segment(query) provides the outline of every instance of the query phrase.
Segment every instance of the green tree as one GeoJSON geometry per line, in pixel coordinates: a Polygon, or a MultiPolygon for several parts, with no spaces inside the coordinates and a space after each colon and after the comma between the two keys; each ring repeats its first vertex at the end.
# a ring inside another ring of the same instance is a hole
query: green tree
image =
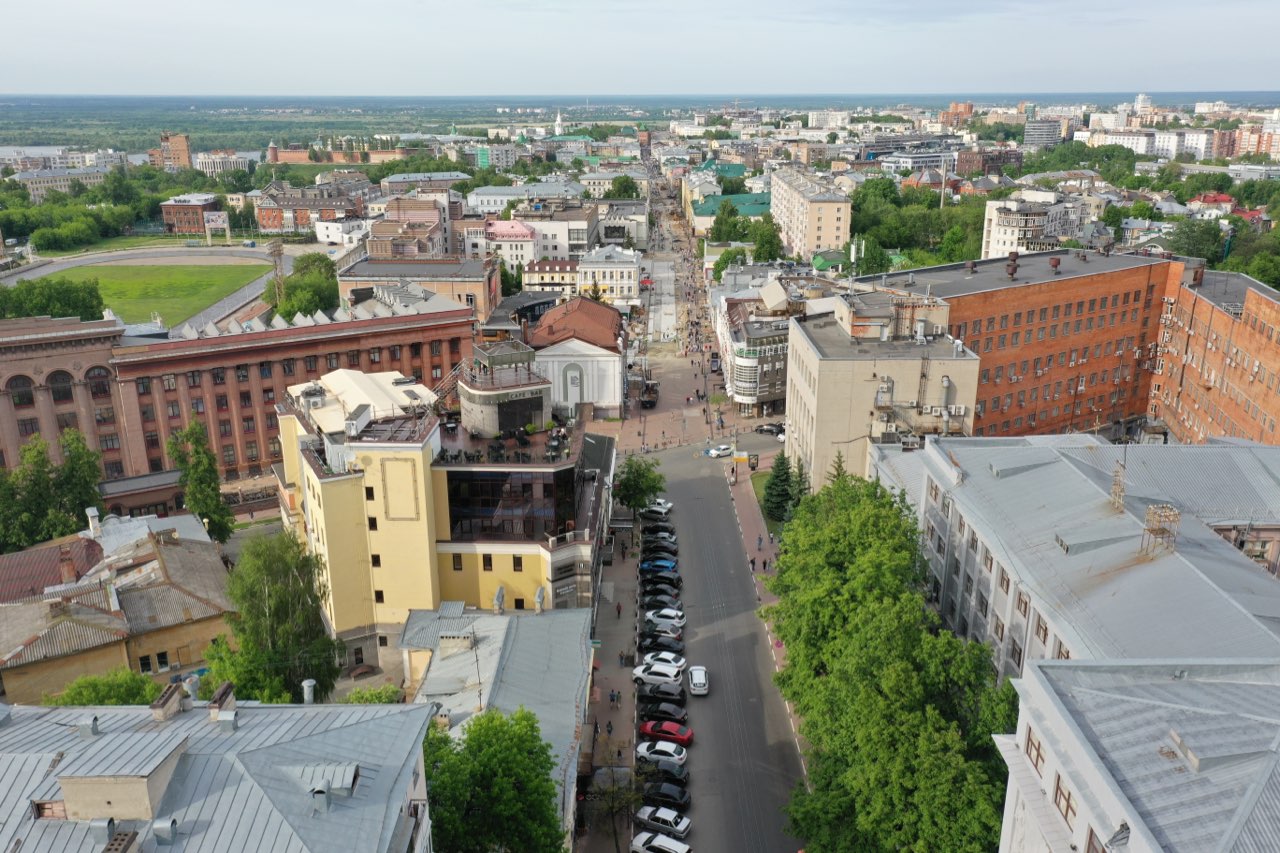
{"type": "Polygon", "coordinates": [[[745,177],[730,177],[723,175],[718,175],[717,180],[720,186],[721,193],[724,195],[732,195],[743,194],[747,192],[745,177]]]}
{"type": "Polygon", "coordinates": [[[789,502],[787,517],[790,518],[794,511],[809,493],[810,487],[810,480],[802,460],[797,459],[791,472],[789,502]]]}
{"type": "Polygon", "coordinates": [[[610,784],[604,786],[594,785],[587,797],[587,814],[594,827],[602,823],[608,826],[616,853],[622,853],[619,824],[627,825],[633,813],[644,804],[637,780],[633,777],[629,767],[606,767],[598,770],[596,774],[602,774],[609,778],[610,784]]]}
{"type": "Polygon", "coordinates": [[[788,518],[792,497],[792,476],[791,467],[784,451],[779,451],[773,462],[770,475],[766,483],[763,499],[763,508],[767,517],[775,521],[784,521],[788,518]]]}
{"type": "Polygon", "coordinates": [[[771,213],[765,212],[759,220],[750,224],[748,232],[748,239],[753,245],[752,256],[756,263],[767,263],[783,257],[784,250],[779,229],[771,213]]]}
{"type": "Polygon", "coordinates": [[[651,457],[632,456],[626,457],[614,481],[613,495],[616,501],[634,512],[638,512],[648,506],[665,491],[666,485],[665,477],[658,469],[659,462],[651,457]]]}
{"type": "Polygon", "coordinates": [[[798,787],[787,809],[793,831],[818,850],[990,850],[999,834],[1005,773],[990,734],[1010,730],[1017,720],[1013,692],[1007,685],[997,689],[988,648],[943,631],[922,597],[918,529],[908,503],[878,484],[835,470],[820,491],[802,501],[787,526],[775,575],[766,581],[779,600],[765,612],[788,649],[788,660],[777,680],[784,695],[795,704],[809,748],[809,787],[798,787]]]}
{"type": "Polygon", "coordinates": [[[641,190],[635,180],[630,175],[619,175],[613,179],[604,197],[611,199],[641,199],[641,190]]]}
{"type": "MultiPolygon", "coordinates": [[[[339,288],[334,261],[324,253],[314,252],[301,255],[295,259],[292,271],[284,280],[284,299],[276,306],[277,314],[290,319],[297,314],[311,315],[318,311],[329,311],[337,307],[339,302],[339,288]]],[[[272,288],[268,293],[268,298],[274,298],[276,292],[272,288]]]]}
{"type": "Polygon", "coordinates": [[[100,675],[83,675],[70,682],[61,693],[42,697],[42,704],[60,706],[93,706],[148,705],[157,698],[162,691],[162,687],[148,676],[133,671],[126,667],[121,667],[100,675]]]}
{"type": "Polygon", "coordinates": [[[252,178],[248,171],[243,169],[235,169],[224,172],[217,177],[218,182],[226,192],[243,193],[250,191],[253,187],[252,178]]]}
{"type": "Polygon", "coordinates": [[[92,506],[102,512],[103,500],[98,485],[102,478],[101,455],[88,446],[85,436],[78,429],[65,429],[58,438],[62,461],[53,473],[54,492],[61,511],[68,519],[67,526],[72,528],[71,532],[83,529],[88,522],[85,510],[92,506]]]}
{"type": "Polygon", "coordinates": [[[238,649],[233,647],[226,636],[220,635],[212,640],[205,650],[204,656],[209,672],[201,681],[199,698],[208,700],[220,684],[227,681],[234,685],[239,696],[270,704],[288,704],[294,701],[291,691],[285,685],[283,679],[271,666],[272,660],[263,650],[255,648],[238,649]]]}
{"type": "Polygon", "coordinates": [[[1104,211],[1101,220],[1107,227],[1111,228],[1115,236],[1119,237],[1121,233],[1122,225],[1125,213],[1121,208],[1115,205],[1109,205],[1104,211]]]}
{"type": "Polygon", "coordinates": [[[41,316],[62,317],[77,317],[83,321],[102,320],[104,305],[96,278],[79,281],[60,276],[29,280],[20,280],[15,286],[0,289],[0,318],[12,318],[41,316]]]}
{"type": "Polygon", "coordinates": [[[1176,254],[1191,257],[1202,258],[1212,265],[1220,259],[1222,248],[1222,230],[1216,221],[1188,219],[1177,223],[1170,235],[1170,248],[1176,254]]]}
{"type": "Polygon", "coordinates": [[[857,238],[860,249],[856,263],[856,274],[861,275],[869,275],[887,272],[892,269],[892,261],[889,255],[875,238],[869,236],[861,239],[857,238]]]}
{"type": "Polygon", "coordinates": [[[717,208],[717,212],[707,238],[713,242],[741,242],[747,238],[747,221],[739,216],[738,209],[730,200],[724,199],[717,208]]]}
{"type": "Polygon", "coordinates": [[[582,294],[587,298],[594,301],[603,303],[606,295],[603,287],[597,282],[593,282],[582,294]]]}
{"type": "Polygon", "coordinates": [[[832,131],[828,133],[826,138],[827,144],[834,144],[838,141],[839,137],[838,132],[832,131]]]}
{"type": "Polygon", "coordinates": [[[713,279],[718,282],[722,279],[723,272],[731,265],[749,263],[750,259],[747,250],[742,247],[735,247],[721,252],[713,266],[713,279]]]}
{"type": "Polygon", "coordinates": [[[515,270],[508,270],[504,261],[500,260],[500,270],[501,291],[503,296],[509,296],[521,291],[522,287],[522,269],[519,265],[515,270]]]}
{"type": "Polygon", "coordinates": [[[86,508],[91,507],[102,508],[102,500],[96,486],[101,476],[100,455],[88,448],[83,435],[76,429],[66,429],[58,438],[64,461],[60,466],[51,462],[48,443],[38,435],[34,436],[21,448],[17,465],[10,471],[0,471],[0,552],[13,552],[53,539],[73,534],[87,526],[86,508]]]}
{"type": "Polygon", "coordinates": [[[826,482],[831,483],[839,481],[848,476],[845,466],[845,460],[841,449],[837,449],[830,469],[826,475],[826,482]]]}
{"type": "Polygon", "coordinates": [[[393,684],[389,684],[378,687],[355,688],[339,701],[346,704],[396,704],[404,701],[404,695],[401,688],[393,684]]]}
{"type": "Polygon", "coordinates": [[[329,636],[321,612],[328,593],[323,582],[323,560],[289,532],[277,535],[255,537],[247,541],[228,582],[227,591],[237,610],[229,620],[236,647],[232,669],[241,681],[231,678],[238,691],[251,696],[277,697],[282,686],[296,703],[303,699],[302,682],[308,678],[316,680],[316,698],[322,699],[330,694],[340,671],[338,660],[343,644],[329,636]],[[252,664],[237,668],[234,664],[252,664]]]}
{"type": "Polygon", "coordinates": [[[454,853],[490,853],[501,850],[519,850],[528,853],[561,853],[564,841],[552,775],[555,765],[550,746],[541,736],[537,717],[523,707],[508,716],[492,709],[470,719],[458,740],[432,725],[423,744],[426,776],[432,791],[432,833],[434,849],[454,853]]]}
{"type": "Polygon", "coordinates": [[[182,489],[186,508],[204,523],[211,538],[220,543],[225,543],[232,532],[234,521],[233,513],[222,497],[216,457],[209,444],[206,430],[202,420],[193,420],[189,426],[170,435],[167,445],[168,454],[180,472],[179,484],[182,489]]]}

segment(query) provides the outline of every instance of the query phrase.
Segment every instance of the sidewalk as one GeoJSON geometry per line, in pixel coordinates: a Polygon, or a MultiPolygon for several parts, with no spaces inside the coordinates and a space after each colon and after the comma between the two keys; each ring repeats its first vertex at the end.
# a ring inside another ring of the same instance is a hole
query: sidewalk
{"type": "MultiPolygon", "coordinates": [[[[604,566],[601,587],[600,605],[595,639],[601,641],[595,657],[599,667],[595,671],[586,734],[592,741],[593,768],[612,766],[633,767],[636,734],[635,691],[630,675],[632,666],[629,657],[634,654],[637,619],[637,562],[634,550],[628,546],[626,560],[621,559],[620,539],[615,549],[612,565],[604,566]],[[610,691],[620,691],[621,697],[617,707],[610,707],[610,691]],[[624,664],[620,664],[619,654],[629,656],[624,664]],[[617,604],[621,604],[621,616],[617,615],[617,604]]],[[[587,810],[588,834],[580,840],[577,849],[586,853],[614,853],[613,839],[607,825],[594,826],[588,803],[581,803],[587,810]]],[[[624,846],[629,845],[632,835],[629,814],[625,825],[619,825],[618,836],[624,846]]]]}
{"type": "MultiPolygon", "coordinates": [[[[729,487],[747,558],[756,557],[756,570],[753,576],[757,600],[762,608],[774,604],[778,598],[766,589],[764,583],[763,560],[767,558],[769,562],[768,576],[775,573],[779,543],[771,543],[761,508],[755,496],[750,477],[751,471],[743,465],[738,472],[737,482],[729,487]]],[[[807,766],[804,744],[799,734],[799,720],[791,703],[784,700],[792,730],[801,759],[801,766],[807,781],[807,766]]],[[[766,630],[775,671],[780,670],[786,661],[786,649],[775,635],[770,624],[766,622],[766,630]]],[[[781,447],[760,453],[759,470],[769,471],[781,447]]]]}

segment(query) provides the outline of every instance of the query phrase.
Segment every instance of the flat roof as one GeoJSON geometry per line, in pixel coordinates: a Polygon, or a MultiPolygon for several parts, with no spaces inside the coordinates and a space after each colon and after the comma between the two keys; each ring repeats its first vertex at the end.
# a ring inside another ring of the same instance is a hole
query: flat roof
{"type": "Polygon", "coordinates": [[[1087,260],[1080,259],[1078,250],[1056,250],[1047,252],[1019,253],[1017,279],[1011,282],[1005,272],[1006,257],[976,261],[975,273],[971,275],[965,262],[879,275],[858,276],[854,281],[923,294],[927,292],[936,297],[946,298],[1019,287],[1056,280],[1064,281],[1076,277],[1170,263],[1166,259],[1136,255],[1107,255],[1091,252],[1084,253],[1087,260]],[[1059,274],[1055,276],[1049,261],[1053,256],[1060,259],[1059,274]]]}
{"type": "Polygon", "coordinates": [[[795,319],[792,327],[808,339],[823,359],[865,361],[884,359],[916,359],[926,355],[932,359],[952,358],[965,359],[977,359],[977,355],[966,349],[956,350],[953,340],[948,336],[937,337],[920,345],[912,339],[882,341],[877,339],[863,339],[850,337],[832,315],[819,315],[803,321],[795,319]]]}
{"type": "Polygon", "coordinates": [[[417,261],[374,261],[364,258],[339,271],[339,277],[360,278],[400,278],[426,280],[451,280],[463,278],[484,279],[487,274],[484,261],[472,259],[450,261],[434,259],[425,259],[417,261]]]}
{"type": "Polygon", "coordinates": [[[1206,269],[1201,284],[1190,289],[1200,296],[1220,308],[1238,314],[1243,308],[1247,293],[1251,290],[1271,301],[1279,301],[1280,294],[1274,289],[1242,273],[1237,272],[1215,271],[1206,269]]]}

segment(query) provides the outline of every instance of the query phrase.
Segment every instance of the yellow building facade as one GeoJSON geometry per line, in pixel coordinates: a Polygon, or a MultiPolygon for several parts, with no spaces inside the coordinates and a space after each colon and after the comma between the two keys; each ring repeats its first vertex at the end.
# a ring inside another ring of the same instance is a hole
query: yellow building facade
{"type": "Polygon", "coordinates": [[[533,470],[557,467],[572,473],[572,458],[552,464],[495,465],[479,451],[453,451],[444,445],[478,441],[454,431],[448,435],[423,401],[435,402],[432,391],[396,373],[366,374],[338,370],[313,382],[289,388],[289,401],[279,407],[283,462],[277,467],[283,518],[310,550],[324,559],[325,615],[331,632],[346,643],[349,665],[373,662],[407,619],[410,610],[435,610],[442,601],[461,601],[470,606],[533,609],[589,604],[592,539],[569,530],[492,529],[462,518],[457,499],[451,515],[450,492],[472,501],[481,516],[496,515],[500,505],[536,501],[548,487],[533,470]],[[586,567],[585,581],[577,576],[586,567]]]}

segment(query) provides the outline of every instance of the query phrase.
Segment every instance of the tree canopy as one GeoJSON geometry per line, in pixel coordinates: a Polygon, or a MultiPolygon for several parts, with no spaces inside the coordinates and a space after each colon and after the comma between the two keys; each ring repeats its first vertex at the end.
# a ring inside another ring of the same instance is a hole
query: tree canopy
{"type": "Polygon", "coordinates": [[[216,457],[208,441],[208,437],[203,421],[193,420],[189,426],[170,435],[167,445],[169,455],[180,472],[179,485],[183,490],[185,507],[204,523],[211,539],[224,544],[230,536],[234,523],[233,513],[222,497],[216,457]]]}
{"type": "Polygon", "coordinates": [[[784,451],[779,451],[774,458],[770,474],[766,482],[762,504],[766,516],[775,521],[784,521],[789,517],[792,503],[792,475],[790,463],[784,451]]]}
{"type": "Polygon", "coordinates": [[[100,675],[83,675],[70,682],[62,692],[54,695],[45,695],[42,699],[43,704],[61,706],[89,706],[148,705],[158,697],[163,688],[150,677],[133,671],[126,667],[121,667],[100,675]]]}
{"type": "Polygon", "coordinates": [[[792,828],[814,851],[991,850],[999,836],[1005,772],[990,735],[1010,730],[1016,722],[1014,695],[1009,685],[996,688],[989,648],[943,631],[922,597],[916,519],[907,503],[878,484],[833,469],[819,493],[803,497],[786,527],[775,575],[766,581],[779,600],[765,611],[787,649],[787,662],[777,679],[784,696],[795,704],[809,748],[809,787],[798,786],[787,809],[792,828]]]}
{"type": "Polygon", "coordinates": [[[623,463],[615,479],[613,491],[614,499],[624,506],[637,512],[652,503],[666,488],[665,476],[658,469],[658,462],[655,458],[632,455],[627,457],[623,463]]]}
{"type": "Polygon", "coordinates": [[[716,215],[706,238],[712,242],[744,242],[748,237],[749,221],[739,215],[737,207],[728,199],[723,199],[717,209],[716,215]]]}
{"type": "Polygon", "coordinates": [[[104,305],[96,278],[79,281],[63,276],[20,281],[14,287],[0,288],[0,319],[43,316],[58,317],[77,317],[83,321],[102,320],[104,305]]]}
{"type": "Polygon", "coordinates": [[[609,189],[604,193],[604,198],[613,199],[640,199],[642,195],[639,185],[630,175],[619,175],[612,179],[609,189]]]}
{"type": "Polygon", "coordinates": [[[749,263],[750,259],[747,249],[743,247],[735,247],[721,252],[713,266],[713,277],[715,281],[720,282],[724,272],[730,265],[749,263]]]}
{"type": "Polygon", "coordinates": [[[756,263],[765,263],[780,259],[783,255],[784,249],[779,229],[771,213],[765,212],[758,221],[749,223],[747,238],[753,245],[752,257],[756,263]]]}
{"type": "Polygon", "coordinates": [[[75,429],[66,429],[58,436],[63,462],[55,465],[50,459],[48,442],[36,434],[22,447],[16,466],[9,470],[0,470],[0,552],[7,553],[78,532],[87,526],[86,508],[93,507],[102,510],[102,499],[97,487],[101,478],[100,455],[88,447],[84,435],[75,429]]]}
{"type": "Polygon", "coordinates": [[[425,771],[432,793],[431,813],[433,848],[452,853],[490,853],[502,850],[519,850],[528,853],[561,853],[564,842],[552,773],[556,765],[549,745],[542,737],[536,715],[522,707],[508,716],[491,709],[470,719],[459,740],[431,725],[423,745],[425,771]]]}
{"type": "MultiPolygon", "coordinates": [[[[284,280],[284,299],[276,305],[277,314],[290,320],[298,313],[309,316],[318,311],[328,311],[337,307],[339,302],[339,288],[334,261],[324,253],[312,252],[298,256],[294,261],[292,272],[284,280]]],[[[268,299],[274,299],[276,294],[275,288],[267,288],[268,299]]]]}
{"type": "Polygon", "coordinates": [[[1221,258],[1222,242],[1222,230],[1215,220],[1202,220],[1188,219],[1177,223],[1170,235],[1170,248],[1174,253],[1190,257],[1204,258],[1212,265],[1221,258]]]}
{"type": "Polygon", "coordinates": [[[230,680],[240,695],[267,701],[303,701],[302,682],[308,678],[316,680],[315,695],[319,701],[331,693],[340,671],[338,660],[343,645],[329,636],[321,612],[328,593],[323,580],[323,561],[289,532],[272,536],[260,536],[247,540],[228,582],[228,595],[237,608],[229,620],[235,644],[234,651],[224,640],[210,647],[212,654],[207,653],[213,683],[230,680]]]}

